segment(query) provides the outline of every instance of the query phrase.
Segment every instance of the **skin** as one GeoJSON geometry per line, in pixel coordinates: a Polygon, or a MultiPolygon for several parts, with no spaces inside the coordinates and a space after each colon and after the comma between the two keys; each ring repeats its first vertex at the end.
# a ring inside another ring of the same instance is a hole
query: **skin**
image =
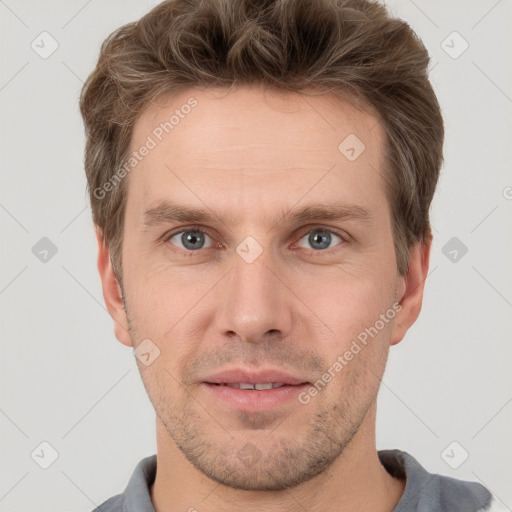
{"type": "Polygon", "coordinates": [[[145,386],[156,412],[158,472],[150,495],[157,512],[198,511],[322,510],[392,511],[403,493],[405,482],[391,477],[379,462],[375,441],[376,399],[390,346],[400,342],[419,314],[428,267],[431,239],[410,248],[410,268],[404,277],[397,272],[389,205],[382,178],[384,129],[376,117],[330,95],[303,97],[294,93],[279,93],[246,86],[233,90],[193,88],[147,109],[135,124],[131,149],[139,148],[155,128],[193,95],[198,104],[139,164],[129,176],[123,247],[123,296],[98,229],[98,264],[106,305],[114,320],[116,339],[131,348],[148,338],[160,348],[160,354],[149,367],[136,360],[145,386]],[[397,302],[402,308],[354,358],[306,406],[294,399],[267,413],[240,413],[213,399],[196,379],[228,367],[279,368],[315,383],[359,335],[397,302]],[[144,212],[165,199],[215,212],[215,218],[198,226],[207,233],[195,251],[184,245],[180,234],[169,239],[170,233],[197,223],[176,222],[150,227],[144,225],[144,212]],[[355,205],[368,210],[369,218],[316,221],[291,224],[283,218],[283,212],[314,204],[355,205]],[[355,161],[349,161],[337,147],[351,132],[364,142],[366,149],[355,161]],[[263,251],[250,265],[235,250],[247,236],[252,236],[263,251]],[[257,462],[245,465],[239,455],[249,442],[259,455],[257,462]],[[329,229],[332,237],[325,247],[309,234],[323,235],[322,229],[329,229]]]}

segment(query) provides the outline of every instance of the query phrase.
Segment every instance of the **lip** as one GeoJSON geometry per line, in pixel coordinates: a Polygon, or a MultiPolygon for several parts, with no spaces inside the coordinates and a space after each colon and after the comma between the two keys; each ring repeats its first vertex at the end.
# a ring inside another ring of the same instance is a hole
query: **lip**
{"type": "Polygon", "coordinates": [[[293,400],[299,405],[298,395],[308,387],[308,383],[293,385],[287,385],[277,388],[262,390],[246,390],[234,388],[228,386],[204,382],[201,385],[216,402],[227,406],[232,409],[249,413],[259,413],[269,411],[285,405],[293,400]]]}
{"type": "Polygon", "coordinates": [[[289,374],[280,370],[267,369],[256,371],[252,371],[240,368],[235,368],[222,371],[201,379],[201,381],[207,383],[222,384],[245,383],[255,384],[262,383],[281,383],[289,385],[299,385],[304,383],[308,383],[307,379],[289,374]]]}
{"type": "Polygon", "coordinates": [[[281,407],[294,400],[299,405],[298,394],[311,384],[301,377],[291,375],[280,370],[266,369],[252,372],[249,370],[237,368],[220,372],[202,379],[201,387],[218,403],[232,409],[249,413],[255,413],[269,411],[281,407]],[[248,383],[252,384],[265,383],[283,383],[284,385],[277,388],[261,390],[245,390],[223,385],[233,383],[248,383]]]}

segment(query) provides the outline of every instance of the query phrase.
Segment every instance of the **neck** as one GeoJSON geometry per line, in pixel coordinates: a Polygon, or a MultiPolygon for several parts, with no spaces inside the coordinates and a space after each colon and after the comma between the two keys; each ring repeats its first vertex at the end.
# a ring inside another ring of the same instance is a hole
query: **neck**
{"type": "Polygon", "coordinates": [[[248,491],[230,488],[209,479],[188,461],[174,443],[157,417],[157,470],[154,484],[151,489],[151,498],[156,512],[178,512],[199,510],[201,512],[227,512],[243,510],[247,512],[255,512],[265,508],[285,512],[296,510],[298,505],[309,512],[348,510],[357,510],[361,512],[391,512],[398,502],[405,488],[405,481],[393,478],[380,463],[375,444],[376,403],[370,408],[361,426],[343,452],[327,470],[297,487],[280,491],[248,491]]]}

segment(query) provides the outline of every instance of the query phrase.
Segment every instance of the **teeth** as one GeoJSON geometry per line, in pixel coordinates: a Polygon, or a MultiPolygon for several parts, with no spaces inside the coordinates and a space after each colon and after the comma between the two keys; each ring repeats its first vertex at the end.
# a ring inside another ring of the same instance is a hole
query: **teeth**
{"type": "Polygon", "coordinates": [[[227,386],[233,387],[238,389],[247,390],[264,390],[271,389],[283,386],[283,383],[260,383],[256,384],[244,383],[228,383],[227,386]]]}
{"type": "Polygon", "coordinates": [[[257,384],[255,385],[255,389],[260,390],[271,389],[273,388],[273,384],[271,383],[266,383],[264,384],[257,384]]]}

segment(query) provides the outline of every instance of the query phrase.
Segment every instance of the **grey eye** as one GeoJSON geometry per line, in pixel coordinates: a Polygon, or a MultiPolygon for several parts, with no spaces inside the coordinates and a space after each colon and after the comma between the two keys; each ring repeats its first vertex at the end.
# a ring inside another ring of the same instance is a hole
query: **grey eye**
{"type": "Polygon", "coordinates": [[[204,247],[206,237],[211,240],[209,236],[203,231],[196,229],[192,229],[190,230],[182,231],[173,235],[173,236],[169,238],[169,241],[180,248],[185,250],[192,251],[210,247],[211,245],[207,247],[204,247]]]}
{"type": "Polygon", "coordinates": [[[306,238],[307,243],[309,243],[311,247],[304,247],[307,248],[311,248],[317,250],[322,250],[330,248],[331,241],[333,236],[339,239],[340,243],[344,240],[338,235],[329,230],[325,229],[317,228],[304,235],[301,239],[298,244],[301,248],[304,246],[300,245],[301,241],[306,238]]]}

